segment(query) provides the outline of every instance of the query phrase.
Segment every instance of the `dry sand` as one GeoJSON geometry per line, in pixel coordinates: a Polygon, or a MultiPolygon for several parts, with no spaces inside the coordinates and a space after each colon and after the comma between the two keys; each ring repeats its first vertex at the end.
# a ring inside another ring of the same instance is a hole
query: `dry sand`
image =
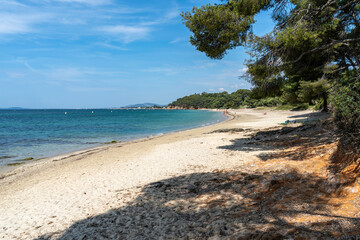
{"type": "MultiPolygon", "coordinates": [[[[304,119],[310,111],[294,112],[281,111],[231,110],[232,117],[224,122],[215,125],[173,133],[149,139],[140,140],[129,143],[106,146],[32,163],[18,168],[0,176],[0,239],[34,239],[38,238],[93,239],[110,238],[111,235],[93,235],[87,236],[80,232],[73,231],[69,235],[69,228],[76,223],[100,216],[114,209],[123,209],[127,207],[144,192],[144,187],[162,185],[161,180],[199,174],[215,172],[228,171],[250,168],[264,149],[248,151],[232,151],[223,146],[228,146],[248,132],[275,126],[288,119],[304,119]],[[225,131],[233,128],[249,129],[243,132],[237,130],[231,131],[225,131]]],[[[142,238],[129,232],[125,236],[131,238],[142,238]]],[[[170,226],[169,232],[176,232],[176,226],[170,226]]],[[[150,232],[159,233],[153,225],[150,232]]],[[[148,236],[150,238],[160,238],[160,235],[148,236]]],[[[154,209],[141,209],[146,212],[154,209]]],[[[164,236],[171,236],[164,232],[164,236]]]]}

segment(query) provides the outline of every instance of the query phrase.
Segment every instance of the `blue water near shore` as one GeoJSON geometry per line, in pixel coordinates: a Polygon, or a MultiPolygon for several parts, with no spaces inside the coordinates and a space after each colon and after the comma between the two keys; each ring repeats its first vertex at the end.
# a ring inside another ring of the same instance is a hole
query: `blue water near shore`
{"type": "Polygon", "coordinates": [[[36,159],[53,156],[74,151],[97,146],[113,141],[128,141],[140,138],[193,128],[213,124],[226,119],[221,112],[217,112],[197,110],[163,110],[129,109],[120,109],[116,110],[104,109],[69,110],[63,109],[61,110],[0,110],[0,166],[21,162],[27,158],[32,158],[36,159]]]}

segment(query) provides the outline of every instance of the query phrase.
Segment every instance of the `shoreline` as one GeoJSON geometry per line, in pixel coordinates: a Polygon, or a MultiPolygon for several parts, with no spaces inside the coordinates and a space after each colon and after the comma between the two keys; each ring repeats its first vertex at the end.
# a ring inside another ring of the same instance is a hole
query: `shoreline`
{"type": "MultiPolygon", "coordinates": [[[[10,175],[17,174],[13,172],[20,168],[27,167],[30,165],[43,162],[50,161],[60,161],[65,159],[71,157],[81,154],[85,154],[94,151],[103,149],[105,150],[109,147],[116,145],[116,146],[121,145],[135,143],[139,141],[144,141],[170,134],[190,130],[210,126],[218,124],[227,121],[231,118],[231,114],[224,114],[226,118],[224,119],[219,119],[217,122],[209,123],[205,125],[192,127],[187,129],[175,130],[168,132],[145,136],[126,141],[119,141],[115,143],[107,142],[97,144],[91,147],[83,147],[77,150],[70,150],[63,153],[52,155],[50,154],[49,156],[40,158],[34,158],[30,160],[16,160],[20,163],[16,165],[6,165],[0,166],[0,180],[10,175]]],[[[223,112],[223,109],[197,109],[203,111],[223,112]]],[[[139,109],[134,108],[135,111],[139,109]]],[[[166,110],[172,110],[171,108],[166,110]]],[[[158,110],[156,109],[150,109],[153,110],[158,110]]],[[[24,169],[20,171],[25,171],[24,169]]]]}
{"type": "Polygon", "coordinates": [[[0,236],[7,239],[31,239],[55,232],[62,232],[76,222],[83,219],[103,213],[120,206],[124,206],[139,195],[141,188],[147,184],[157,182],[170,177],[180,176],[186,174],[227,170],[231,171],[247,166],[251,167],[254,161],[258,161],[257,156],[258,152],[244,151],[233,152],[224,147],[248,133],[275,126],[288,119],[304,119],[311,111],[292,112],[288,111],[269,111],[245,109],[229,110],[234,117],[213,125],[157,136],[136,141],[105,146],[65,157],[57,160],[49,159],[27,166],[22,166],[4,178],[0,179],[0,209],[3,213],[0,217],[0,229],[6,229],[0,236]]]}
{"type": "MultiPolygon", "coordinates": [[[[98,146],[86,148],[79,150],[48,157],[40,159],[35,159],[21,165],[15,166],[4,166],[0,167],[0,181],[5,178],[19,174],[30,170],[35,167],[41,168],[43,164],[52,164],[50,163],[66,160],[73,157],[80,157],[84,155],[96,153],[108,150],[112,148],[116,148],[131,144],[139,143],[166,136],[177,133],[181,133],[187,131],[204,128],[216,125],[230,121],[237,117],[233,114],[227,112],[224,120],[211,124],[191,128],[187,129],[173,131],[161,134],[138,138],[130,141],[126,141],[108,144],[103,144],[98,146]]],[[[223,110],[217,109],[210,109],[205,111],[210,111],[223,112],[223,110]]],[[[203,111],[206,109],[198,109],[203,111]]],[[[0,189],[1,191],[1,184],[0,189]]]]}

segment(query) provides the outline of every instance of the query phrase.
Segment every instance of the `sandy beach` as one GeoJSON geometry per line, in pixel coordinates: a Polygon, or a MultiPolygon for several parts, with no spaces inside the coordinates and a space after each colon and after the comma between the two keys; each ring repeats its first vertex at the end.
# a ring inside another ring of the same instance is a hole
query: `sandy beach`
{"type": "MultiPolygon", "coordinates": [[[[258,111],[246,109],[229,111],[231,115],[227,121],[218,124],[136,141],[129,143],[120,143],[96,148],[27,164],[0,176],[0,239],[151,239],[198,238],[228,238],[236,236],[240,239],[251,239],[252,234],[260,231],[274,237],[266,239],[279,239],[277,234],[290,235],[298,232],[321,238],[327,236],[327,232],[321,232],[321,226],[333,228],[331,224],[305,229],[304,221],[296,223],[296,217],[304,219],[316,206],[291,202],[285,208],[290,206],[298,215],[287,212],[280,220],[274,215],[275,211],[264,211],[260,214],[254,214],[260,207],[250,201],[258,201],[256,197],[246,196],[259,187],[271,188],[274,181],[297,184],[291,181],[313,181],[304,177],[299,180],[297,174],[313,174],[311,168],[315,162],[277,161],[264,160],[263,156],[286,150],[267,146],[254,145],[250,147],[243,139],[247,139],[252,134],[271,128],[280,129],[279,123],[288,120],[307,120],[311,111],[292,112],[288,111],[258,111]],[[270,230],[282,225],[286,226],[281,230],[270,230]],[[284,170],[288,173],[280,174],[284,170]],[[246,188],[239,187],[246,184],[246,188]]],[[[316,214],[318,222],[327,222],[341,218],[341,229],[352,229],[352,224],[359,223],[356,213],[346,213],[354,216],[328,215],[318,212],[322,210],[318,206],[316,214]]],[[[316,155],[316,157],[330,155],[330,151],[316,155]]],[[[356,194],[356,188],[350,188],[348,194],[356,194]]],[[[296,189],[297,193],[291,195],[301,194],[302,189],[296,189]]],[[[324,188],[333,184],[326,182],[324,188]]],[[[327,144],[333,144],[333,140],[328,140],[327,144]]],[[[320,172],[317,180],[320,185],[320,172]]],[[[318,194],[327,194],[325,190],[318,194]]],[[[278,191],[273,189],[271,193],[278,191]]]]}

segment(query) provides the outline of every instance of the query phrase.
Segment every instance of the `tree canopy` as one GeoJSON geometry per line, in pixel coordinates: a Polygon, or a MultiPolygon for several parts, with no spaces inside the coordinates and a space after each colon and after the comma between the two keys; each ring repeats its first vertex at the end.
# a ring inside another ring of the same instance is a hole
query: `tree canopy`
{"type": "Polygon", "coordinates": [[[212,109],[221,108],[237,108],[241,106],[246,105],[248,100],[250,97],[251,91],[246,89],[240,89],[230,94],[225,91],[218,93],[208,93],[204,92],[200,94],[194,94],[180,98],[173,102],[168,105],[174,107],[193,108],[197,109],[200,108],[214,108],[212,109]]]}
{"type": "Polygon", "coordinates": [[[206,5],[199,8],[195,8],[190,12],[184,12],[182,16],[185,24],[194,34],[190,38],[191,44],[211,58],[220,59],[224,57],[227,51],[238,46],[244,46],[250,49],[250,58],[246,63],[248,70],[246,76],[247,80],[252,83],[254,92],[260,97],[279,96],[289,102],[310,102],[316,99],[323,99],[325,109],[327,106],[328,92],[338,84],[342,84],[338,79],[352,71],[358,77],[360,64],[360,0],[224,0],[222,4],[206,5]],[[271,11],[276,25],[272,31],[264,36],[256,36],[252,31],[255,15],[264,10],[271,11]]]}

